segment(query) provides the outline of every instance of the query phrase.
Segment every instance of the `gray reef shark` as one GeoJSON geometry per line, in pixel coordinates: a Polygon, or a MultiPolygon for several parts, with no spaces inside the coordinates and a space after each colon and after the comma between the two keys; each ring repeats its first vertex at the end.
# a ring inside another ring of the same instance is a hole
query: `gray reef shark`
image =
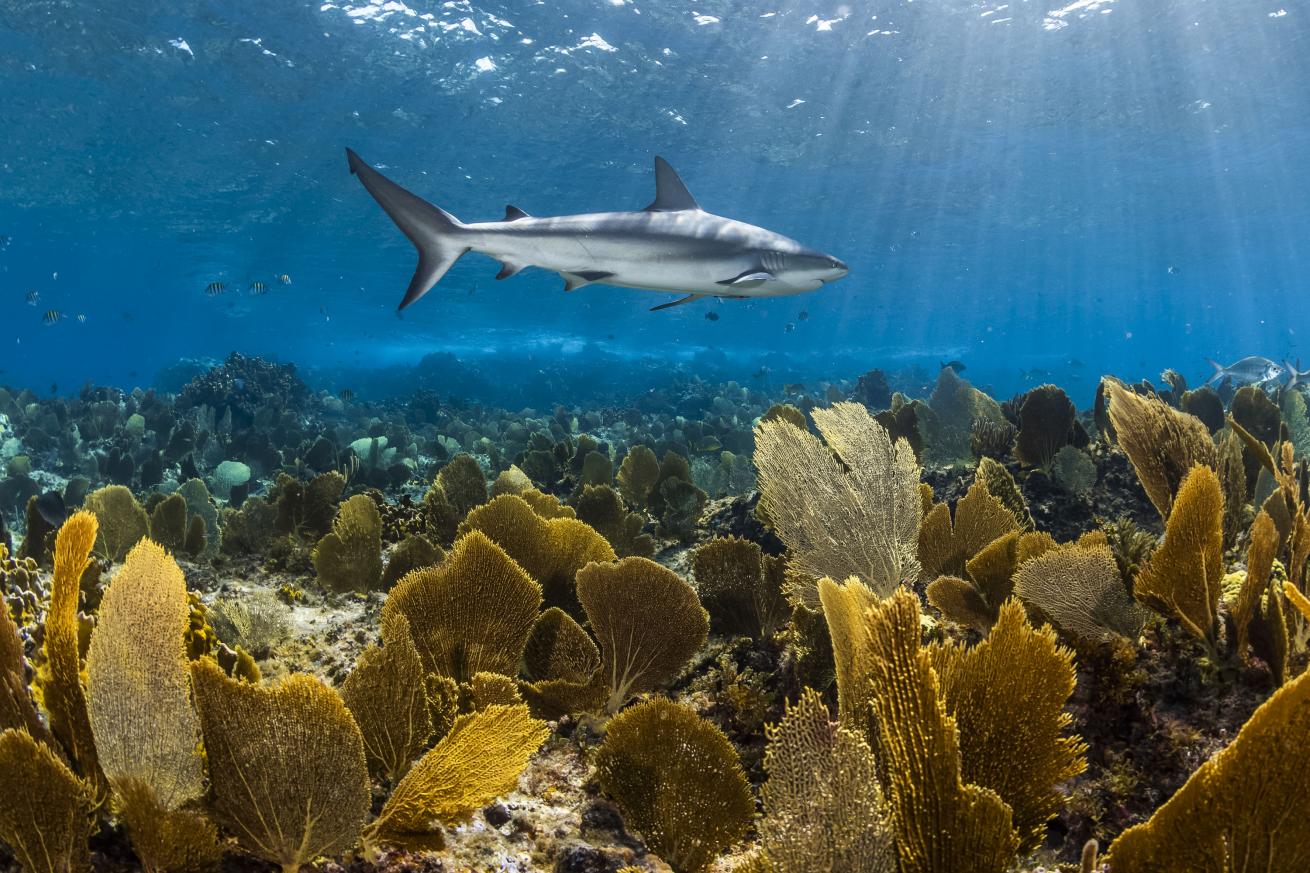
{"type": "Polygon", "coordinates": [[[530,265],[560,273],[568,292],[592,283],[686,294],[677,300],[652,307],[659,310],[711,296],[726,298],[776,297],[813,291],[848,274],[847,266],[836,257],[808,248],[778,233],[703,211],[669,164],[660,157],[655,158],[656,198],[645,210],[535,218],[510,205],[503,220],[467,224],[389,180],[347,149],[349,168],[419,251],[419,263],[399,308],[404,309],[428,292],[461,256],[473,250],[502,262],[497,279],[509,278],[530,265]]]}

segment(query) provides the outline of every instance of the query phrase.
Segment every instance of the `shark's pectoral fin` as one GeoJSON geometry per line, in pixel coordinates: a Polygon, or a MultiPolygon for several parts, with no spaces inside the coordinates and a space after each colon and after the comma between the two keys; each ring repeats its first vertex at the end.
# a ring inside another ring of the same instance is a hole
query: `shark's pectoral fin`
{"type": "Polygon", "coordinates": [[[495,279],[500,280],[506,279],[515,275],[522,271],[527,265],[518,264],[508,261],[501,261],[502,266],[500,271],[496,274],[495,279]]]}
{"type": "Polygon", "coordinates": [[[507,205],[503,221],[508,222],[531,217],[528,213],[517,207],[512,205],[507,205]]]}
{"type": "Polygon", "coordinates": [[[693,293],[679,299],[655,306],[650,309],[652,312],[666,309],[695,301],[701,299],[707,295],[697,294],[693,293]]]}
{"type": "Polygon", "coordinates": [[[561,274],[565,282],[564,291],[573,291],[592,283],[603,281],[614,276],[613,272],[597,271],[581,271],[561,274]]]}
{"type": "Polygon", "coordinates": [[[716,284],[737,289],[747,289],[757,287],[775,278],[770,272],[758,270],[751,270],[743,273],[733,278],[717,282],[716,284]]]}

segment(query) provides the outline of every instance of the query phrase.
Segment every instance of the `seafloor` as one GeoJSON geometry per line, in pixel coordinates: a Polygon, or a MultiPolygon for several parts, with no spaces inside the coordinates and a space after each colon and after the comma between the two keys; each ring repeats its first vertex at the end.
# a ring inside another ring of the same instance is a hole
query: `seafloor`
{"type": "Polygon", "coordinates": [[[1188,387],[1171,371],[1158,386],[1105,379],[1084,411],[1049,384],[998,403],[948,366],[924,387],[875,370],[853,379],[770,391],[687,379],[618,407],[504,410],[425,392],[387,403],[309,389],[292,367],[234,355],[171,394],[87,387],[71,398],[0,388],[0,537],[7,622],[0,618],[0,866],[15,869],[374,869],[457,871],[779,870],[783,871],[1310,870],[1310,789],[1303,764],[1310,695],[1304,672],[1309,624],[1296,605],[1307,584],[1310,425],[1303,386],[1188,387]]]}

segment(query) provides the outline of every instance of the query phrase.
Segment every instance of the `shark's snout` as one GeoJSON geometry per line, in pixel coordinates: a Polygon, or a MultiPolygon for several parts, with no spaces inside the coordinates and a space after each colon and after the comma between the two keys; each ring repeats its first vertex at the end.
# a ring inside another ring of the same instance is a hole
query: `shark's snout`
{"type": "Polygon", "coordinates": [[[830,264],[822,277],[822,281],[826,283],[838,280],[843,278],[849,274],[849,269],[843,261],[834,257],[829,257],[830,264]]]}

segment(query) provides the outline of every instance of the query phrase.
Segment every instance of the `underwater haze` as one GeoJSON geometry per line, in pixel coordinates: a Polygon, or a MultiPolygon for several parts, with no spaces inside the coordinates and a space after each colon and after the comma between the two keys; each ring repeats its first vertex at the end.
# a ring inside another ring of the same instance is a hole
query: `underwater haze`
{"type": "Polygon", "coordinates": [[[1137,380],[1173,366],[1197,383],[1210,374],[1204,358],[1306,358],[1305,241],[1310,235],[1310,29],[1305,10],[1272,2],[860,2],[398,2],[247,3],[3,0],[0,12],[0,344],[0,382],[64,394],[86,383],[149,387],[162,369],[182,359],[220,359],[232,350],[293,363],[315,384],[403,395],[406,369],[433,352],[504,369],[506,379],[561,372],[512,398],[564,403],[600,385],[618,394],[680,370],[720,378],[850,378],[867,370],[963,360],[973,381],[1001,397],[1053,380],[1086,405],[1101,372],[1137,380]],[[653,196],[652,156],[666,157],[705,209],[777,231],[846,261],[851,275],[809,295],[753,301],[707,299],[659,313],[647,310],[674,297],[595,284],[566,295],[557,275],[535,269],[499,283],[491,259],[466,256],[424,300],[396,315],[415,253],[346,169],[347,145],[393,179],[465,221],[497,220],[508,202],[536,216],[642,208],[653,196]]]}

